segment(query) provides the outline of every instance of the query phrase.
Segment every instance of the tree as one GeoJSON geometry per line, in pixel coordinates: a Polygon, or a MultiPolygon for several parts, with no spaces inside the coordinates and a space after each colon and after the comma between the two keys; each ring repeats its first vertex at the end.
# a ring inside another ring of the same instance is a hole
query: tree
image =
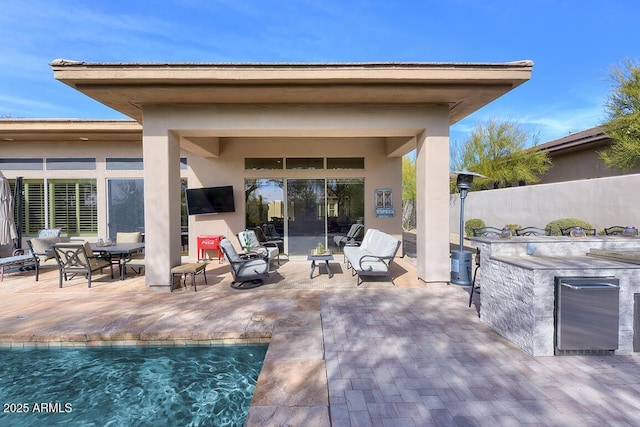
{"type": "Polygon", "coordinates": [[[415,210],[416,188],[416,165],[415,158],[410,156],[404,156],[402,159],[402,200],[403,212],[402,216],[403,228],[406,230],[410,230],[415,228],[415,210]]]}
{"type": "Polygon", "coordinates": [[[599,154],[608,167],[624,170],[630,170],[640,165],[640,64],[635,63],[628,58],[620,67],[613,66],[610,77],[613,83],[613,87],[605,102],[605,109],[607,116],[607,120],[604,126],[605,133],[613,142],[611,146],[599,154]]]}
{"type": "MultiPolygon", "coordinates": [[[[524,129],[517,123],[510,121],[500,121],[491,119],[485,125],[477,124],[470,137],[458,150],[458,155],[454,162],[455,169],[472,171],[486,176],[487,178],[476,178],[473,183],[472,190],[507,187],[521,182],[534,183],[539,181],[541,176],[551,167],[551,160],[547,152],[539,150],[534,146],[538,139],[538,134],[524,129]]],[[[452,189],[456,188],[453,182],[452,189]]]]}

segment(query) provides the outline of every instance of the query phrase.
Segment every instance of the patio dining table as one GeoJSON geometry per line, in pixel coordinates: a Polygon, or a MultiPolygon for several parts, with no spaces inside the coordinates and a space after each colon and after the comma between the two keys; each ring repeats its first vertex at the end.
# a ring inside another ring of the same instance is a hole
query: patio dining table
{"type": "Polygon", "coordinates": [[[124,265],[126,262],[127,258],[134,254],[141,252],[145,248],[145,243],[124,243],[109,245],[101,245],[97,243],[91,243],[91,248],[93,252],[98,254],[102,257],[107,259],[114,264],[118,265],[120,273],[120,280],[124,280],[124,265]]]}

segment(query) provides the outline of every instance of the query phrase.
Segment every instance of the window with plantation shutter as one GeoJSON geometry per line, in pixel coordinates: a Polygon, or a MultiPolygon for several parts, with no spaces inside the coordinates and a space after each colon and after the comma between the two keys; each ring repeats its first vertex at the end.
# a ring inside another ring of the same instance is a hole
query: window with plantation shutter
{"type": "MultiPolygon", "coordinates": [[[[45,205],[45,189],[43,180],[23,180],[23,215],[20,222],[22,225],[22,233],[26,236],[37,235],[38,230],[46,228],[45,205]]],[[[18,205],[17,200],[14,204],[14,218],[18,218],[18,205]]],[[[15,194],[15,179],[10,181],[12,194],[15,194]]]]}
{"type": "Polygon", "coordinates": [[[97,221],[96,180],[49,180],[49,218],[50,216],[49,228],[60,228],[64,230],[68,236],[91,235],[97,235],[98,227],[97,221]]]}
{"type": "Polygon", "coordinates": [[[36,235],[40,229],[46,228],[45,201],[45,188],[43,179],[38,181],[24,181],[23,185],[24,191],[24,196],[23,200],[24,206],[23,215],[23,233],[26,235],[36,235]]]}

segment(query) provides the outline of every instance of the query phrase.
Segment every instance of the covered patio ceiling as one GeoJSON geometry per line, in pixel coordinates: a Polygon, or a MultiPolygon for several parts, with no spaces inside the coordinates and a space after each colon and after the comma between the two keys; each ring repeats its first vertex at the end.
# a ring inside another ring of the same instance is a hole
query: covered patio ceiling
{"type": "Polygon", "coordinates": [[[457,122],[530,79],[533,63],[528,60],[505,63],[230,63],[94,63],[61,59],[55,59],[51,64],[55,78],[92,98],[141,123],[144,105],[258,104],[323,104],[448,105],[450,125],[457,122]]]}

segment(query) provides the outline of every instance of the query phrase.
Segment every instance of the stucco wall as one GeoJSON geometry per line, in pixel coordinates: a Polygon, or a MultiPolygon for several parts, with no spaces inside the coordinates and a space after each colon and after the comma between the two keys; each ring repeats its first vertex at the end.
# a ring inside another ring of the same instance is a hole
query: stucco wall
{"type": "MultiPolygon", "coordinates": [[[[401,157],[387,157],[384,150],[385,142],[383,138],[346,138],[342,137],[328,138],[313,137],[309,138],[286,138],[280,137],[254,138],[220,138],[220,158],[191,158],[189,187],[229,185],[234,185],[236,213],[228,214],[197,216],[190,218],[190,231],[191,235],[208,234],[220,234],[230,237],[245,228],[244,185],[245,178],[365,178],[365,224],[367,228],[376,228],[401,238],[401,157]],[[276,170],[244,171],[244,157],[365,157],[365,170],[276,170]],[[393,218],[376,218],[373,197],[376,188],[392,188],[394,196],[393,202],[396,214],[393,218]]],[[[191,239],[191,251],[195,254],[197,243],[196,239],[191,239]]],[[[236,239],[232,237],[231,242],[236,243],[236,239]]]]}
{"type": "MultiPolygon", "coordinates": [[[[244,227],[244,178],[249,177],[365,177],[365,223],[367,228],[378,228],[401,239],[401,156],[389,155],[394,138],[411,139],[423,129],[447,122],[446,110],[437,107],[344,105],[317,106],[295,105],[212,105],[193,107],[145,106],[144,134],[150,136],[166,134],[167,130],[177,135],[213,137],[207,144],[214,148],[215,155],[190,159],[189,185],[193,187],[213,185],[234,185],[237,213],[189,219],[191,235],[206,234],[220,234],[232,236],[244,227]],[[365,171],[244,171],[244,157],[264,157],[365,156],[365,171]],[[373,203],[373,196],[375,188],[389,188],[393,190],[396,215],[392,218],[376,218],[373,203]]],[[[191,242],[190,252],[195,253],[195,248],[191,242]]]]}
{"type": "MultiPolygon", "coordinates": [[[[506,224],[543,227],[551,221],[566,217],[574,217],[590,222],[597,230],[614,225],[628,225],[640,227],[640,204],[637,200],[637,190],[640,186],[640,174],[611,177],[490,190],[470,193],[465,200],[465,221],[471,218],[479,218],[484,220],[487,226],[502,227],[506,224]]],[[[457,233],[459,229],[459,217],[460,201],[458,194],[450,196],[450,232],[457,233]]]]}
{"type": "Polygon", "coordinates": [[[610,168],[605,165],[598,152],[608,147],[604,144],[603,145],[583,150],[576,150],[568,152],[558,153],[553,153],[553,167],[546,173],[542,177],[540,184],[543,184],[573,180],[590,179],[640,173],[640,167],[628,172],[624,172],[615,168],[610,168]]]}
{"type": "MultiPolygon", "coordinates": [[[[127,158],[142,158],[142,146],[140,142],[120,141],[67,141],[42,142],[35,141],[27,144],[16,142],[5,142],[0,152],[0,156],[6,158],[66,158],[83,157],[96,159],[96,170],[3,170],[3,174],[9,179],[14,179],[19,176],[27,180],[32,179],[95,179],[97,191],[96,198],[98,209],[98,237],[108,238],[107,179],[143,179],[143,170],[106,170],[106,158],[118,157],[127,158]]],[[[23,247],[27,245],[23,241],[23,247]]]]}

